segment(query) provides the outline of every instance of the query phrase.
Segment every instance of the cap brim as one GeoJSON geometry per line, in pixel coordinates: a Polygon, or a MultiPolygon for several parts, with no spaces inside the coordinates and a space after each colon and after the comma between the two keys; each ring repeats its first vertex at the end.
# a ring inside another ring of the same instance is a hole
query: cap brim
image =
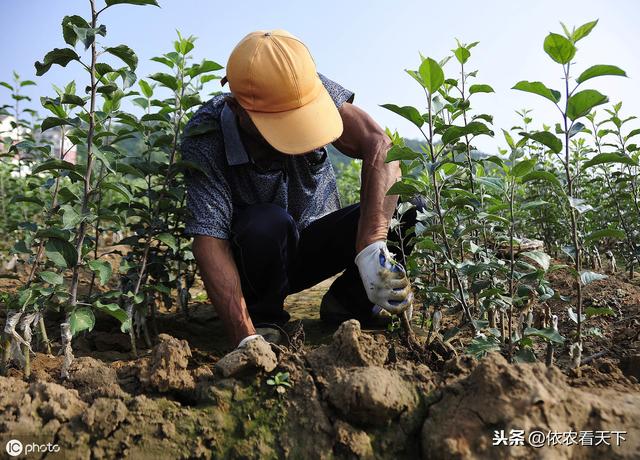
{"type": "Polygon", "coordinates": [[[342,119],[332,99],[323,86],[318,97],[311,102],[301,107],[289,111],[272,113],[247,111],[255,125],[267,142],[278,151],[288,154],[303,154],[324,146],[336,140],[342,134],[343,128],[342,119]]]}

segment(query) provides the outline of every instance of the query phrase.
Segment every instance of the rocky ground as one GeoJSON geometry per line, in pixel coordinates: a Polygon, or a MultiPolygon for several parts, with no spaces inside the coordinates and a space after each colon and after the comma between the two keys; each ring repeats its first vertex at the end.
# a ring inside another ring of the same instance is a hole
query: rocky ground
{"type": "MultiPolygon", "coordinates": [[[[193,306],[190,320],[179,314],[161,314],[157,321],[158,334],[153,349],[141,349],[138,359],[131,359],[128,339],[110,321],[99,321],[95,330],[74,340],[77,358],[66,381],[59,378],[60,358],[39,353],[33,358],[31,379],[24,381],[21,371],[12,367],[0,381],[0,435],[5,439],[59,444],[60,452],[39,455],[43,458],[154,458],[350,458],[499,459],[503,458],[588,459],[640,458],[640,326],[640,288],[617,277],[591,284],[587,290],[587,304],[614,306],[616,317],[592,318],[590,326],[599,328],[601,335],[586,339],[584,357],[593,356],[578,374],[568,368],[567,349],[557,350],[558,367],[547,368],[543,363],[512,365],[495,352],[478,361],[461,353],[470,339],[468,332],[453,341],[454,350],[417,356],[405,348],[398,332],[362,331],[356,320],[344,323],[337,329],[320,324],[317,307],[328,282],[289,298],[286,304],[294,319],[303,319],[305,334],[289,346],[273,346],[278,362],[256,362],[257,371],[240,377],[226,377],[216,370],[216,363],[229,349],[219,322],[209,304],[193,306]],[[509,433],[513,430],[568,432],[616,430],[628,432],[620,446],[493,446],[494,431],[509,433]],[[268,384],[269,379],[288,372],[291,387],[268,384]]],[[[565,278],[554,274],[554,288],[569,291],[565,278]]],[[[560,331],[566,335],[573,325],[563,319],[560,331]]],[[[551,306],[564,319],[566,305],[551,306]]]]}

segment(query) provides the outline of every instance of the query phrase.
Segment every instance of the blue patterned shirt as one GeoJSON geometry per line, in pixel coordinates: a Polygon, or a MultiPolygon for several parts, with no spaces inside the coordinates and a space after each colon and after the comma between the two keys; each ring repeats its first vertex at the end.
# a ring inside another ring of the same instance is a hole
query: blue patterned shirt
{"type": "MultiPolygon", "coordinates": [[[[187,222],[185,232],[189,235],[205,235],[223,239],[230,239],[233,214],[244,207],[256,204],[272,203],[280,206],[290,214],[301,230],[317,219],[340,208],[339,199],[334,171],[327,156],[326,146],[304,155],[284,155],[265,164],[254,162],[243,146],[235,115],[224,101],[226,94],[219,94],[203,105],[190,120],[184,130],[181,150],[183,159],[196,164],[198,168],[191,169],[186,173],[187,191],[187,207],[191,215],[187,222]]],[[[354,94],[319,73],[322,82],[338,108],[345,102],[352,102],[354,94]]]]}

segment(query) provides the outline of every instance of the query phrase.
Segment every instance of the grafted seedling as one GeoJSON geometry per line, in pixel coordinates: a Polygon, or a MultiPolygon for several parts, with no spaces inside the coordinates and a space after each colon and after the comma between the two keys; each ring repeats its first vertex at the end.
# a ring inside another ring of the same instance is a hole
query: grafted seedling
{"type": "Polygon", "coordinates": [[[547,131],[541,131],[526,135],[531,139],[544,145],[554,153],[564,169],[566,200],[571,226],[571,244],[567,251],[573,261],[573,271],[576,281],[577,327],[576,340],[572,348],[575,364],[579,366],[582,347],[582,330],[583,286],[594,280],[589,271],[583,271],[583,247],[579,233],[579,218],[591,209],[577,194],[576,183],[580,173],[580,160],[572,161],[570,139],[582,131],[584,125],[578,120],[588,115],[593,108],[609,101],[606,96],[593,89],[578,90],[584,82],[600,76],[608,75],[627,76],[623,70],[613,65],[595,65],[588,68],[575,78],[575,86],[570,86],[572,64],[577,52],[577,43],[591,32],[598,22],[592,21],[570,31],[563,25],[564,35],[551,33],[544,39],[544,50],[551,59],[561,65],[564,84],[563,93],[549,88],[539,81],[520,81],[513,88],[536,94],[552,102],[560,113],[561,121],[557,130],[562,139],[547,131]]]}

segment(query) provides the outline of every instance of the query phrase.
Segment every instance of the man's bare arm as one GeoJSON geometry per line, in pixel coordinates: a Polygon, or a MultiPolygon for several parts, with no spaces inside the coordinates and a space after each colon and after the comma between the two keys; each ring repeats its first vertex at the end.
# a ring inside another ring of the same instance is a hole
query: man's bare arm
{"type": "Polygon", "coordinates": [[[382,128],[363,110],[349,103],[344,103],[340,109],[344,127],[343,133],[339,139],[334,142],[334,146],[346,155],[363,160],[362,174],[360,219],[356,243],[356,251],[360,252],[366,246],[376,241],[385,240],[387,236],[390,220],[397,204],[398,196],[385,196],[388,189],[396,182],[400,175],[400,167],[398,162],[385,163],[386,156],[391,145],[391,141],[382,128]]]}
{"type": "Polygon", "coordinates": [[[229,241],[207,236],[198,235],[194,238],[193,247],[193,252],[196,260],[209,297],[223,323],[225,329],[230,336],[233,346],[237,346],[242,339],[256,333],[248,312],[242,292],[240,279],[237,267],[235,263],[229,241]]]}

